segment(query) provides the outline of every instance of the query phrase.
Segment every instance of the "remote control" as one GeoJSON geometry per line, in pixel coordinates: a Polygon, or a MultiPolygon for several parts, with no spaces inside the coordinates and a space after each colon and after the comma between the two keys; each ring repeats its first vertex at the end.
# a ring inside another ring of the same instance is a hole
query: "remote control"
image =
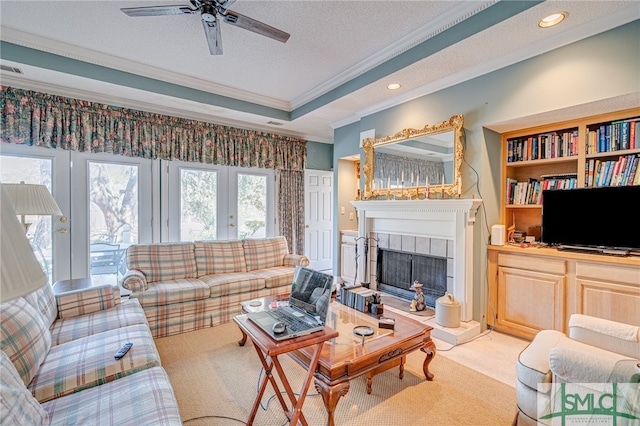
{"type": "Polygon", "coordinates": [[[133,343],[127,342],[129,343],[125,343],[115,355],[115,359],[119,360],[120,359],[128,352],[131,347],[132,347],[133,343]]]}

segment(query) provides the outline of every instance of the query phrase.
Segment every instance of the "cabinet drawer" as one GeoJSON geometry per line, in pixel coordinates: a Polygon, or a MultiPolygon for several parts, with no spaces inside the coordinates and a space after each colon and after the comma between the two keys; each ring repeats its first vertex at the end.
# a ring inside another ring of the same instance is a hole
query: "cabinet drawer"
{"type": "Polygon", "coordinates": [[[355,246],[356,240],[356,235],[350,234],[343,234],[341,238],[341,242],[345,244],[354,244],[355,246]]]}
{"type": "Polygon", "coordinates": [[[521,255],[509,253],[498,253],[498,262],[499,266],[549,273],[559,275],[566,275],[566,263],[564,260],[545,257],[532,256],[528,254],[521,255]]]}
{"type": "Polygon", "coordinates": [[[629,284],[640,288],[640,268],[634,267],[628,267],[621,265],[603,264],[588,262],[582,262],[578,261],[576,264],[576,274],[578,278],[601,280],[607,282],[615,282],[629,284]]]}

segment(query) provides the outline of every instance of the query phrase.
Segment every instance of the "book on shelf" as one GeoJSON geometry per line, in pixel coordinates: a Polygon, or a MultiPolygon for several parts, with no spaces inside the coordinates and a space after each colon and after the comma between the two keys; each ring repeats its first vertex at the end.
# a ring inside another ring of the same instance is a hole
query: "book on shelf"
{"type": "Polygon", "coordinates": [[[640,147],[640,117],[629,118],[629,119],[613,121],[607,124],[602,124],[592,127],[588,131],[586,140],[587,146],[587,153],[611,152],[621,150],[635,149],[640,147]]]}

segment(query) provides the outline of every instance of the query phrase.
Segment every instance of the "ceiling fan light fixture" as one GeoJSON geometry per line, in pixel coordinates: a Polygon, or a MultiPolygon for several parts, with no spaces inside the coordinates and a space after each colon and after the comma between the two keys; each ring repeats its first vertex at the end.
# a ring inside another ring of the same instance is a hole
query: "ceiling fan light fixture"
{"type": "Polygon", "coordinates": [[[215,23],[216,21],[216,13],[217,13],[214,7],[210,4],[204,4],[202,7],[201,15],[201,19],[206,22],[211,23],[215,23]]]}
{"type": "Polygon", "coordinates": [[[547,16],[541,20],[538,24],[539,28],[548,28],[556,25],[563,21],[568,15],[568,12],[557,12],[559,13],[554,13],[547,16]]]}

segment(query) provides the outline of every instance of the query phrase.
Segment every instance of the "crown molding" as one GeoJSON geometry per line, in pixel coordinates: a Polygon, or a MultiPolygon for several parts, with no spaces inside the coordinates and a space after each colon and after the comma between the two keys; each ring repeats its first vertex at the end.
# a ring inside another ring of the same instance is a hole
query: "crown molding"
{"type": "Polygon", "coordinates": [[[463,2],[457,7],[438,17],[437,21],[431,21],[402,38],[389,45],[375,54],[358,63],[302,95],[291,101],[291,106],[293,110],[342,85],[358,77],[368,71],[418,45],[474,15],[495,4],[497,0],[479,2],[463,2]]]}

